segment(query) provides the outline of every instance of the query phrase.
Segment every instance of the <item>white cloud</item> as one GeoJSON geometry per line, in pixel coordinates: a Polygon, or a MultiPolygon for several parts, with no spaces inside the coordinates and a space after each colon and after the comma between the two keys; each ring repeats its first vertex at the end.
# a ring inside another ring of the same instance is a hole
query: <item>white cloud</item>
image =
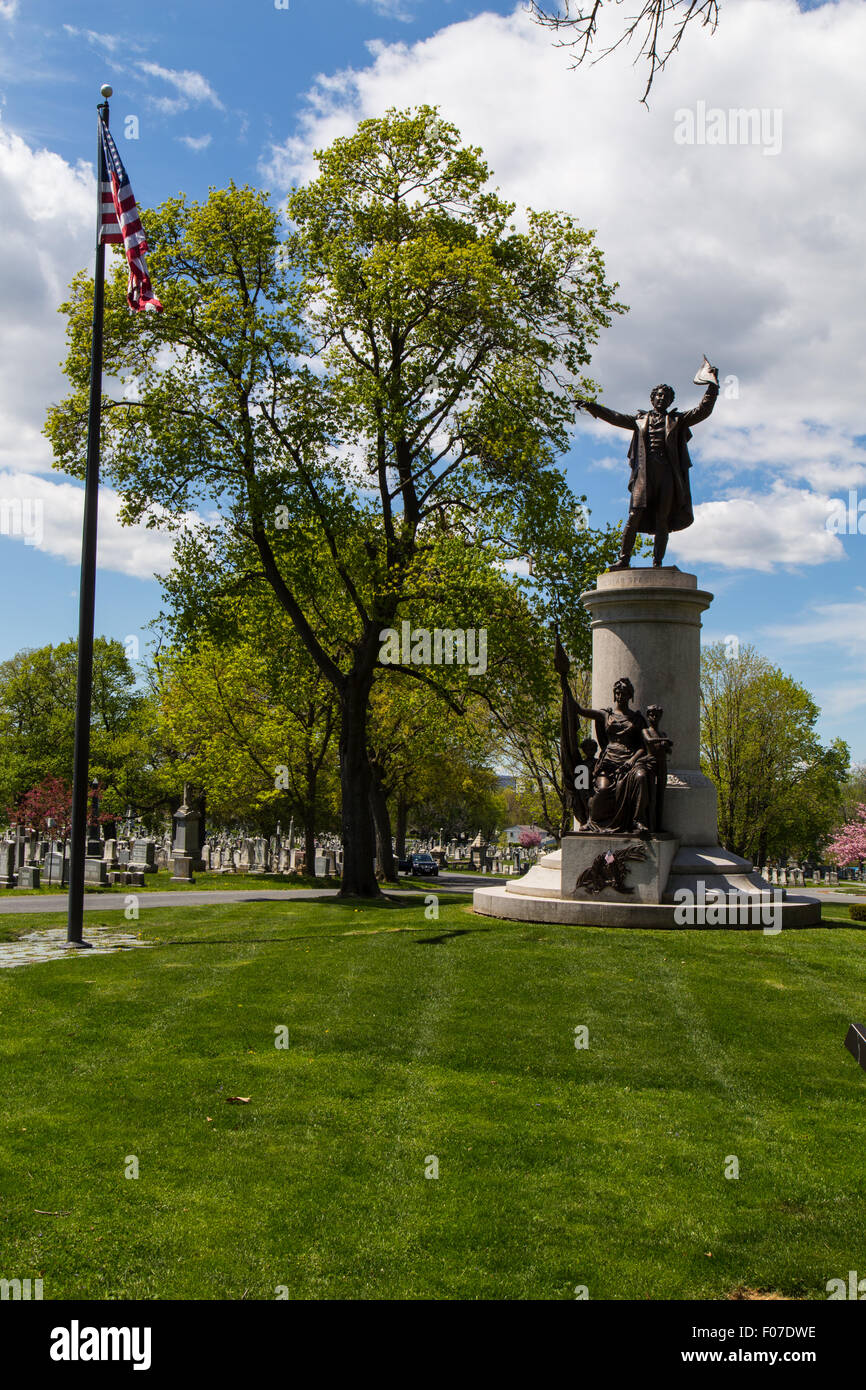
{"type": "Polygon", "coordinates": [[[121,36],[99,32],[89,29],[82,29],[72,25],[64,23],[63,28],[66,33],[75,38],[84,38],[91,46],[103,49],[109,54],[113,54],[127,42],[121,36]]]}
{"type": "Polygon", "coordinates": [[[188,109],[192,105],[208,104],[219,110],[224,110],[223,104],[209,81],[200,73],[194,70],[173,70],[152,62],[139,62],[137,66],[146,75],[168,83],[177,93],[177,97],[160,97],[152,98],[155,106],[164,114],[173,115],[188,109]]]}
{"type": "Polygon", "coordinates": [[[406,22],[413,22],[414,18],[412,3],[408,0],[359,0],[360,3],[373,8],[378,15],[406,22]]]}
{"type": "MultiPolygon", "coordinates": [[[[764,629],[765,633],[791,647],[813,648],[817,645],[828,645],[841,657],[860,662],[866,661],[866,592],[860,587],[856,592],[861,596],[849,601],[817,602],[811,605],[797,622],[770,626],[764,629]]],[[[866,695],[866,684],[861,688],[866,695]]]]}
{"type": "Polygon", "coordinates": [[[204,151],[210,144],[212,140],[212,135],[209,133],[194,137],[188,135],[177,137],[180,142],[185,144],[190,150],[196,153],[204,151]]]}
{"type": "MultiPolygon", "coordinates": [[[[0,545],[31,545],[35,538],[35,549],[63,560],[74,567],[80,565],[84,490],[78,485],[31,474],[0,472],[0,545]]],[[[172,540],[166,532],[147,529],[144,525],[122,526],[119,521],[120,497],[111,489],[102,487],[99,496],[98,567],[144,579],[151,579],[154,573],[165,573],[171,568],[172,540]]]]}
{"type": "MultiPolygon", "coordinates": [[[[0,279],[4,286],[4,330],[0,338],[0,545],[27,545],[77,566],[80,561],[83,490],[72,482],[44,476],[51,469],[51,448],[41,431],[49,402],[61,399],[67,388],[59,364],[65,353],[65,319],[56,312],[74,272],[91,261],[97,195],[91,167],[82,162],[73,168],[51,151],[32,149],[22,138],[0,127],[0,279]]],[[[119,498],[110,488],[100,492],[99,549],[99,567],[144,578],[171,568],[171,537],[142,526],[122,527],[118,520],[119,498]]]]}
{"type": "Polygon", "coordinates": [[[17,12],[18,6],[18,0],[0,0],[0,18],[11,20],[17,12]]]}
{"type": "Polygon", "coordinates": [[[64,354],[65,320],[56,312],[74,272],[91,261],[95,218],[95,183],[91,167],[82,162],[73,168],[52,151],[32,149],[22,138],[0,128],[0,278],[4,287],[4,328],[0,340],[0,467],[21,471],[40,471],[50,466],[51,449],[40,433],[49,401],[60,399],[65,387],[59,364],[64,354]]]}
{"type": "MultiPolygon", "coordinates": [[[[866,483],[866,456],[860,371],[866,280],[861,231],[866,222],[866,86],[851,55],[866,49],[866,4],[848,0],[801,12],[794,0],[728,0],[716,35],[694,28],[655,85],[649,113],[639,102],[642,76],[627,48],[578,72],[519,4],[511,15],[479,14],[415,43],[370,44],[371,63],[318,79],[296,132],[269,150],[262,168],[281,188],[316,174],[311,151],[350,131],[359,118],[425,102],[438,105],[469,143],[482,145],[502,192],[522,205],[565,208],[597,232],[609,269],[631,311],[604,332],[591,367],[608,403],[626,411],[646,404],[649,387],[659,380],[672,381],[682,407],[699,398],[691,381],[704,350],[733,383],[694,437],[704,487],[717,487],[723,499],[690,534],[713,544],[713,524],[726,517],[769,545],[750,567],[821,562],[839,555],[838,542],[814,532],[815,509],[807,489],[823,496],[866,483]],[[684,145],[674,139],[685,110],[698,114],[700,104],[726,112],[752,109],[765,110],[782,146],[769,157],[760,144],[684,145]],[[784,484],[785,528],[759,516],[758,494],[776,480],[784,484]],[[746,475],[750,491],[736,500],[730,487],[746,475]]],[[[746,556],[738,538],[731,538],[731,554],[746,556]]]]}
{"type": "Polygon", "coordinates": [[[795,653],[801,663],[811,660],[815,676],[813,686],[815,697],[821,708],[827,737],[841,735],[854,747],[854,761],[863,760],[862,722],[857,719],[866,708],[866,588],[856,585],[851,598],[812,602],[791,621],[764,626],[762,635],[795,653]]]}
{"type": "Polygon", "coordinates": [[[619,455],[609,455],[594,459],[588,465],[592,471],[600,471],[616,473],[622,475],[627,475],[626,451],[619,455]]]}
{"type": "Polygon", "coordinates": [[[670,535],[669,551],[686,565],[717,565],[723,568],[769,572],[778,567],[796,569],[845,558],[845,549],[838,536],[829,532],[826,527],[830,499],[805,490],[793,488],[777,480],[767,494],[741,493],[723,500],[701,503],[695,507],[695,522],[689,529],[670,535]]]}
{"type": "MultiPolygon", "coordinates": [[[[847,683],[834,682],[832,686],[820,689],[818,697],[825,720],[840,720],[848,718],[859,711],[866,709],[866,681],[860,679],[859,681],[847,683]]],[[[861,621],[866,617],[866,613],[860,613],[861,621]]]]}

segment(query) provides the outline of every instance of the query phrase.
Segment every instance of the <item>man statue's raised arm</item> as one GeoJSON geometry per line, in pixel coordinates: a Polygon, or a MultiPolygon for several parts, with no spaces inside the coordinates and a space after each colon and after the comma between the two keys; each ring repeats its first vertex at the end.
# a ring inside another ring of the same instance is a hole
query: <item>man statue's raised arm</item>
{"type": "Polygon", "coordinates": [[[626,415],[594,402],[586,401],[581,401],[579,406],[595,418],[600,419],[614,426],[633,431],[636,427],[636,417],[632,415],[626,415]]]}
{"type": "Polygon", "coordinates": [[[693,425],[705,420],[712,412],[719,394],[719,386],[713,383],[708,384],[701,402],[695,407],[680,414],[680,422],[689,428],[693,425]]]}

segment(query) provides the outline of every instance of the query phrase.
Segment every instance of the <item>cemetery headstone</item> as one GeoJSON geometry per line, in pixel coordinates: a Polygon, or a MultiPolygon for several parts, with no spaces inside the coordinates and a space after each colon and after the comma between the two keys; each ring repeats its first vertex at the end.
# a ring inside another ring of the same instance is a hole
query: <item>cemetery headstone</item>
{"type": "Polygon", "coordinates": [[[89,856],[85,858],[84,877],[85,884],[94,885],[105,885],[108,883],[106,865],[102,857],[89,856]]]}
{"type": "Polygon", "coordinates": [[[326,851],[316,854],[315,861],[314,873],[316,877],[331,877],[333,866],[333,855],[326,851]]]}
{"type": "Polygon", "coordinates": [[[183,855],[175,854],[172,859],[172,881],[179,882],[193,882],[193,859],[191,855],[183,855]]]}
{"type": "Polygon", "coordinates": [[[46,885],[62,887],[68,883],[68,857],[63,854],[61,850],[54,848],[49,851],[45,858],[42,868],[46,885]]]}
{"type": "Polygon", "coordinates": [[[16,866],[15,862],[16,848],[14,841],[6,840],[0,842],[0,887],[12,887],[14,883],[16,866]]]}
{"type": "Polygon", "coordinates": [[[134,841],[130,866],[131,870],[147,874],[156,872],[155,855],[155,843],[149,839],[138,839],[134,841]]]}
{"type": "Polygon", "coordinates": [[[171,849],[172,865],[180,857],[189,857],[194,863],[195,868],[203,867],[201,856],[201,816],[190,803],[189,789],[188,784],[184,784],[184,793],[181,805],[174,814],[174,834],[171,849]]]}

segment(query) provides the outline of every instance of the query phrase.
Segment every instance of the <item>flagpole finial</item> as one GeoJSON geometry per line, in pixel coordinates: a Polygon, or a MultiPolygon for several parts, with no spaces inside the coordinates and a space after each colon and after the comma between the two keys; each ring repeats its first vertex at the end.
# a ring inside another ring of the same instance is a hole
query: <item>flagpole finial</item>
{"type": "Polygon", "coordinates": [[[100,93],[104,99],[110,98],[113,94],[113,88],[108,84],[104,84],[100,89],[100,93]]]}

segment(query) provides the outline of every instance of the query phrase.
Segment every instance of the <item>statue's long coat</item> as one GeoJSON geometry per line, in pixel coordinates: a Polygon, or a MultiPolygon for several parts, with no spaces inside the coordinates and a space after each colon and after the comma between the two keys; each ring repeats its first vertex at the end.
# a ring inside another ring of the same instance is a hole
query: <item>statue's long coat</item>
{"type": "MultiPolygon", "coordinates": [[[[683,413],[673,409],[667,413],[665,448],[667,460],[673,474],[675,494],[671,518],[666,530],[673,531],[685,529],[694,522],[689,476],[691,465],[687,444],[691,437],[691,425],[701,422],[712,413],[718,394],[718,387],[709,384],[700,405],[683,413]]],[[[611,424],[633,432],[628,457],[631,469],[629,491],[631,495],[630,512],[648,508],[639,529],[648,534],[656,534],[656,519],[651,505],[647,475],[647,458],[649,446],[649,412],[638,412],[633,415],[622,414],[599,404],[587,403],[586,408],[590,414],[611,424]]]]}

